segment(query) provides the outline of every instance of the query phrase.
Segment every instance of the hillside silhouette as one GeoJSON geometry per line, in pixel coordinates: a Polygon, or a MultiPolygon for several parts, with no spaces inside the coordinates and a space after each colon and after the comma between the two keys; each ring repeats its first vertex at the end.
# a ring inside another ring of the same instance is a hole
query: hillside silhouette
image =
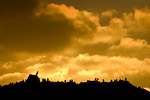
{"type": "Polygon", "coordinates": [[[40,80],[40,78],[38,76],[38,72],[34,75],[30,74],[27,79],[19,82],[13,83],[7,84],[9,85],[0,86],[0,90],[3,89],[82,89],[89,90],[91,89],[98,90],[96,91],[102,95],[115,95],[130,96],[150,96],[150,92],[146,91],[146,90],[139,87],[136,87],[130,83],[127,79],[126,77],[125,80],[112,80],[109,82],[105,82],[104,78],[102,82],[100,82],[98,78],[94,78],[96,79],[92,81],[88,80],[86,81],[88,82],[84,82],[76,83],[75,81],[71,80],[67,82],[66,80],[62,82],[53,82],[48,79],[42,79],[41,83],[40,80]]]}

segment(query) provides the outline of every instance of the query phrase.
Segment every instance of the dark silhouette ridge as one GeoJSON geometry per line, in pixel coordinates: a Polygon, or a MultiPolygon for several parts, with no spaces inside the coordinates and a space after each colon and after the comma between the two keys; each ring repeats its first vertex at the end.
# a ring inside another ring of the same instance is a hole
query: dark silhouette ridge
{"type": "Polygon", "coordinates": [[[27,79],[26,82],[27,87],[31,87],[29,88],[34,87],[38,87],[40,84],[40,78],[38,76],[38,70],[36,74],[37,75],[34,75],[30,74],[27,79]]]}
{"type": "Polygon", "coordinates": [[[97,90],[97,93],[100,93],[102,95],[113,95],[130,96],[150,96],[150,92],[146,91],[146,90],[139,87],[136,87],[131,84],[127,79],[126,77],[125,80],[121,80],[120,78],[119,82],[117,79],[113,81],[112,79],[110,82],[105,82],[104,78],[101,83],[98,78],[94,78],[96,79],[92,81],[88,80],[86,81],[88,82],[82,82],[77,84],[75,81],[71,80],[67,82],[66,80],[63,82],[53,82],[48,79],[42,79],[41,83],[40,80],[40,78],[38,76],[38,72],[34,75],[30,74],[27,79],[27,80],[14,83],[11,83],[7,85],[1,86],[0,84],[0,90],[3,89],[24,89],[28,88],[41,89],[83,89],[88,91],[92,93],[92,92],[88,90],[92,89],[97,90]]]}

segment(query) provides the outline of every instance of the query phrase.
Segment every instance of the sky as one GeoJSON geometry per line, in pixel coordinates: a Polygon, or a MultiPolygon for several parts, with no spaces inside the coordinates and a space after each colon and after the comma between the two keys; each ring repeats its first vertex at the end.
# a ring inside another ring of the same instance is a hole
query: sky
{"type": "Polygon", "coordinates": [[[73,79],[78,82],[89,80],[94,80],[95,78],[104,79],[109,82],[112,79],[123,79],[127,78],[133,85],[145,88],[150,88],[150,0],[2,0],[0,4],[0,84],[2,85],[26,79],[29,74],[34,74],[39,70],[39,78],[48,78],[52,81],[61,81],[73,79]]]}

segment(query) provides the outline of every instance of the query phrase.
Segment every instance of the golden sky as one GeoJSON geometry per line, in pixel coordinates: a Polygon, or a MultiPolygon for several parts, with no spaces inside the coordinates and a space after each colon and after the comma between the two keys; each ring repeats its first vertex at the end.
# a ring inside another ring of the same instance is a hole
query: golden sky
{"type": "Polygon", "coordinates": [[[0,4],[0,84],[2,85],[26,79],[29,73],[35,74],[38,70],[40,78],[48,78],[53,81],[60,81],[73,79],[78,82],[89,80],[93,80],[95,77],[109,81],[111,79],[124,79],[126,76],[130,82],[137,86],[148,88],[150,88],[150,0],[2,0],[0,4]]]}

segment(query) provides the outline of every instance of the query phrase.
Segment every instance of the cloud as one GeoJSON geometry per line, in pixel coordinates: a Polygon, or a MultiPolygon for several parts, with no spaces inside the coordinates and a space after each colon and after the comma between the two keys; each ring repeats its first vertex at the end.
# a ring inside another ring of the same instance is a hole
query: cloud
{"type": "Polygon", "coordinates": [[[39,0],[20,0],[22,1],[18,0],[12,0],[14,1],[10,0],[6,0],[8,1],[1,1],[0,8],[0,12],[1,16],[0,17],[0,21],[7,20],[14,19],[14,18],[16,19],[24,16],[25,17],[30,17],[28,16],[33,14],[33,13],[37,8],[40,3],[39,0]]]}
{"type": "Polygon", "coordinates": [[[30,52],[34,53],[38,52],[47,52],[56,51],[61,49],[62,50],[67,46],[71,44],[73,38],[80,38],[88,36],[89,38],[90,32],[91,32],[95,31],[98,25],[99,27],[99,20],[98,16],[93,14],[93,13],[86,11],[80,11],[71,6],[72,7],[69,7],[63,4],[62,5],[50,4],[42,4],[39,6],[37,6],[38,10],[31,14],[25,14],[31,17],[29,17],[20,16],[16,14],[16,16],[20,18],[16,19],[15,18],[6,20],[3,24],[3,27],[1,31],[1,35],[0,39],[1,39],[0,43],[4,49],[6,49],[19,52],[30,52]]]}
{"type": "Polygon", "coordinates": [[[150,88],[146,88],[148,87],[144,88],[145,90],[150,91],[150,88]]]}
{"type": "MultiPolygon", "coordinates": [[[[8,83],[11,81],[16,81],[21,79],[20,75],[23,78],[32,72],[33,74],[38,70],[40,73],[40,77],[48,77],[52,80],[56,81],[61,80],[65,80],[73,79],[79,82],[89,79],[92,80],[96,77],[105,78],[106,80],[129,77],[132,82],[138,85],[138,81],[141,80],[144,82],[139,85],[144,86],[148,86],[148,82],[145,82],[150,74],[149,70],[150,58],[149,60],[150,55],[149,34],[150,30],[149,29],[150,23],[149,8],[140,9],[136,9],[131,13],[127,13],[123,12],[123,16],[119,17],[115,14],[119,13],[118,9],[106,9],[99,13],[96,13],[85,10],[78,9],[72,6],[69,6],[65,4],[56,4],[52,3],[46,4],[37,0],[23,1],[19,1],[15,0],[13,1],[7,2],[3,1],[3,5],[1,4],[0,14],[3,14],[0,17],[0,62],[0,84],[8,83]],[[109,19],[106,23],[102,24],[103,17],[109,17],[109,19]],[[29,6],[26,10],[26,6],[20,6],[25,4],[29,6]],[[18,1],[19,4],[20,5],[16,5],[18,1]],[[8,6],[3,6],[7,4],[8,3],[8,6]]],[[[117,5],[124,2],[126,3],[128,1],[118,1],[117,5]]],[[[115,3],[110,8],[114,7],[115,3]]],[[[121,8],[121,5],[117,6],[121,8]]]]}
{"type": "Polygon", "coordinates": [[[81,10],[87,10],[101,12],[111,9],[115,9],[121,13],[128,12],[134,11],[133,10],[133,8],[142,8],[146,6],[150,6],[149,3],[150,5],[150,1],[146,0],[131,0],[133,1],[129,0],[114,0],[116,1],[108,0],[91,0],[93,1],[89,0],[68,0],[70,1],[66,0],[51,0],[47,3],[49,3],[64,4],[73,6],[81,10]]]}
{"type": "Polygon", "coordinates": [[[81,53],[98,54],[102,55],[111,56],[120,56],[131,57],[141,59],[148,58],[150,57],[149,54],[150,50],[149,45],[149,35],[148,37],[149,29],[149,12],[149,8],[147,7],[143,9],[134,9],[136,10],[132,13],[127,13],[122,16],[124,17],[118,18],[112,17],[109,23],[109,25],[105,26],[99,26],[93,37],[92,39],[92,36],[89,40],[81,39],[80,41],[81,45],[79,45],[80,54],[81,53]]]}
{"type": "Polygon", "coordinates": [[[15,17],[9,18],[3,23],[3,27],[0,32],[1,35],[0,40],[2,55],[5,53],[12,55],[12,59],[15,53],[21,52],[33,54],[33,53],[37,54],[41,53],[52,52],[62,51],[68,47],[69,46],[76,42],[85,43],[87,44],[91,42],[93,44],[100,42],[105,42],[110,43],[108,42],[116,41],[116,39],[119,39],[126,34],[124,28],[123,30],[121,25],[122,23],[121,19],[113,19],[111,22],[110,26],[106,27],[102,27],[99,23],[99,15],[94,13],[83,10],[83,11],[76,9],[72,6],[67,6],[63,4],[59,5],[55,4],[49,4],[39,3],[39,5],[35,6],[33,12],[31,13],[27,13],[25,14],[31,17],[21,16],[20,16],[15,13],[13,14],[20,18],[15,19],[15,17]],[[120,32],[122,34],[117,34],[120,32]]]}
{"type": "Polygon", "coordinates": [[[14,80],[19,82],[20,81],[24,80],[22,79],[26,77],[25,76],[27,77],[28,76],[23,73],[15,72],[17,73],[8,73],[1,76],[0,75],[0,79],[1,85],[4,85],[9,84],[8,81],[10,82],[14,82],[14,80]]]}
{"type": "MultiPolygon", "coordinates": [[[[78,82],[82,81],[86,81],[88,79],[92,80],[96,77],[110,81],[110,79],[116,79],[128,77],[131,82],[133,82],[133,84],[143,86],[147,86],[148,84],[149,83],[145,81],[149,78],[146,76],[150,74],[149,67],[150,59],[148,59],[140,60],[136,58],[122,57],[117,56],[111,57],[107,56],[95,55],[84,54],[80,54],[80,55],[72,57],[60,55],[54,56],[52,57],[48,56],[34,57],[23,60],[19,62],[13,62],[9,63],[12,67],[5,67],[5,70],[12,70],[13,67],[15,68],[17,64],[21,67],[19,67],[11,74],[1,74],[0,78],[2,83],[6,78],[10,79],[11,77],[11,81],[18,81],[17,80],[19,76],[21,80],[20,75],[24,76],[25,79],[29,73],[33,73],[34,75],[37,70],[39,71],[39,76],[42,78],[48,78],[53,81],[57,81],[60,80],[60,81],[73,79],[78,82]],[[146,82],[141,84],[137,82],[141,79],[146,82]],[[15,74],[19,72],[21,74],[15,74]],[[19,68],[21,68],[21,73],[19,68]],[[27,64],[27,65],[24,64],[28,63],[27,64]]],[[[10,81],[5,81],[5,83],[9,83],[10,81]]]]}
{"type": "Polygon", "coordinates": [[[110,47],[108,52],[109,52],[108,54],[117,56],[122,55],[120,56],[132,57],[136,58],[141,59],[149,58],[150,45],[148,44],[146,40],[137,39],[129,38],[124,38],[122,39],[121,39],[120,43],[115,45],[113,45],[110,47]]]}
{"type": "Polygon", "coordinates": [[[74,28],[67,19],[61,20],[52,20],[54,19],[48,16],[38,17],[35,17],[35,20],[25,20],[21,22],[15,23],[17,22],[11,23],[6,27],[4,27],[10,29],[8,30],[3,29],[5,30],[2,33],[1,37],[1,41],[2,45],[6,48],[11,49],[15,51],[35,52],[44,51],[51,50],[49,51],[58,50],[58,48],[62,48],[68,44],[70,40],[71,32],[71,31],[67,29],[69,28],[73,30],[74,30],[74,28]],[[64,27],[61,27],[62,26],[64,27]],[[59,38],[60,37],[62,38],[59,38]]]}
{"type": "Polygon", "coordinates": [[[117,15],[117,11],[113,9],[109,10],[107,10],[101,13],[100,16],[100,24],[103,26],[108,26],[110,24],[110,20],[117,15]]]}
{"type": "Polygon", "coordinates": [[[124,16],[125,27],[127,27],[129,36],[130,37],[137,39],[144,39],[149,42],[150,42],[149,39],[150,41],[149,37],[150,29],[148,28],[150,25],[150,9],[147,7],[143,8],[145,9],[135,9],[134,13],[125,13],[124,16]]]}
{"type": "Polygon", "coordinates": [[[121,48],[128,49],[135,49],[146,48],[150,48],[150,45],[144,40],[136,39],[128,38],[124,38],[122,39],[121,40],[121,41],[119,45],[117,46],[113,46],[109,49],[117,49],[121,48]]]}
{"type": "MultiPolygon", "coordinates": [[[[73,6],[67,6],[64,4],[59,5],[55,4],[49,4],[39,3],[39,5],[35,6],[34,9],[34,13],[26,13],[31,17],[26,18],[22,16],[19,16],[19,18],[23,18],[25,20],[16,20],[15,18],[15,22],[12,20],[8,22],[7,21],[5,22],[1,31],[0,44],[1,44],[2,52],[12,49],[9,52],[13,51],[18,52],[40,53],[45,52],[54,52],[66,49],[69,46],[76,42],[76,43],[83,44],[90,44],[107,43],[112,44],[120,40],[128,35],[132,37],[132,35],[130,34],[132,30],[136,30],[134,23],[139,21],[141,15],[142,16],[148,16],[148,10],[146,11],[147,13],[145,14],[145,9],[144,12],[140,10],[135,9],[135,17],[130,14],[124,14],[123,20],[122,18],[111,18],[108,26],[101,26],[99,22],[100,20],[99,15],[88,11],[75,9],[73,6]],[[136,17],[137,16],[139,16],[139,19],[136,17]],[[132,21],[132,17],[134,18],[132,21]]],[[[108,11],[102,13],[103,16],[109,15],[110,17],[117,11],[115,10],[106,10],[108,11]]],[[[146,18],[150,18],[148,17],[143,17],[146,18]]],[[[144,26],[145,24],[143,24],[143,28],[144,26]]],[[[145,21],[148,22],[150,21],[145,21]]]]}
{"type": "Polygon", "coordinates": [[[124,27],[124,21],[123,23],[122,19],[118,18],[112,18],[109,25],[107,26],[101,26],[99,25],[96,30],[92,32],[92,37],[88,38],[84,38],[83,36],[83,38],[79,38],[78,41],[83,44],[93,44],[102,43],[106,43],[111,44],[119,40],[127,35],[127,31],[124,27]]]}
{"type": "Polygon", "coordinates": [[[107,17],[112,18],[115,13],[117,13],[117,11],[115,10],[109,10],[105,11],[101,13],[101,17],[107,17]]]}

